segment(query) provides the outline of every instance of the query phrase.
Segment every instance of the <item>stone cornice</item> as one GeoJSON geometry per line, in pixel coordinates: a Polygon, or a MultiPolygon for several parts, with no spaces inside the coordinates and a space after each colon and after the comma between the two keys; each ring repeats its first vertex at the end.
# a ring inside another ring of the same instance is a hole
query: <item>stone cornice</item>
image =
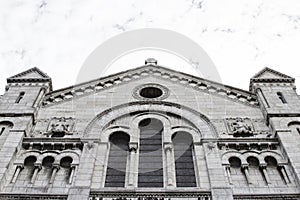
{"type": "Polygon", "coordinates": [[[87,95],[110,88],[118,85],[125,84],[130,81],[142,79],[149,76],[154,76],[161,79],[184,85],[190,88],[208,93],[214,95],[225,97],[232,100],[245,104],[256,107],[258,106],[258,102],[256,97],[253,93],[229,86],[218,83],[208,80],[172,70],[159,66],[148,65],[137,68],[129,70],[112,75],[102,78],[83,83],[73,86],[54,91],[46,95],[43,102],[43,106],[47,106],[52,105],[69,100],[87,95]]]}

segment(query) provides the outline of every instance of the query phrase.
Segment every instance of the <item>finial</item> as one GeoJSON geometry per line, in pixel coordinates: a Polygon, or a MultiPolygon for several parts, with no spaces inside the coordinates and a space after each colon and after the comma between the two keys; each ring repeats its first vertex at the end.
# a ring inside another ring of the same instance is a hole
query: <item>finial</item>
{"type": "Polygon", "coordinates": [[[157,65],[157,60],[153,58],[147,58],[145,61],[145,65],[152,65],[150,64],[154,65],[157,65]]]}

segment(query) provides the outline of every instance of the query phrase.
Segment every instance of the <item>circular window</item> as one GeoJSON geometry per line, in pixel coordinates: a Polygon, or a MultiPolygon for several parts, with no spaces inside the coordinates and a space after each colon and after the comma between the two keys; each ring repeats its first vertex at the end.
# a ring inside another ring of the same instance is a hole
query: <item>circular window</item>
{"type": "Polygon", "coordinates": [[[160,97],[163,93],[161,89],[154,87],[144,87],[146,88],[142,88],[140,91],[140,95],[143,97],[148,98],[156,98],[160,97]]]}
{"type": "Polygon", "coordinates": [[[168,89],[165,87],[158,84],[144,84],[146,85],[142,85],[135,88],[134,91],[133,96],[138,99],[145,100],[160,100],[166,98],[168,95],[168,89]]]}

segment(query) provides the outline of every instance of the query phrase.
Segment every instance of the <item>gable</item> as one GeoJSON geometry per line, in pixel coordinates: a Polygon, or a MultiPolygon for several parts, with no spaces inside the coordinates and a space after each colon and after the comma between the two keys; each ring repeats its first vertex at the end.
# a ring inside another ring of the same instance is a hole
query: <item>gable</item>
{"type": "Polygon", "coordinates": [[[124,85],[136,80],[143,80],[148,77],[152,77],[155,79],[159,79],[181,85],[190,90],[195,91],[201,91],[208,94],[218,96],[229,100],[256,107],[259,106],[255,95],[247,91],[242,90],[204,79],[175,71],[159,66],[148,65],[123,72],[106,77],[84,83],[66,88],[51,92],[52,93],[47,94],[43,102],[43,106],[49,106],[66,101],[92,94],[114,87],[118,87],[118,85],[124,85]]]}
{"type": "Polygon", "coordinates": [[[23,72],[13,76],[7,79],[8,82],[18,81],[25,80],[29,80],[33,79],[38,80],[47,80],[47,81],[51,80],[49,76],[37,68],[35,67],[33,68],[32,68],[23,72]]]}
{"type": "Polygon", "coordinates": [[[253,77],[251,78],[254,79],[291,79],[293,78],[284,74],[274,70],[266,67],[267,68],[265,68],[259,72],[253,77]]]}

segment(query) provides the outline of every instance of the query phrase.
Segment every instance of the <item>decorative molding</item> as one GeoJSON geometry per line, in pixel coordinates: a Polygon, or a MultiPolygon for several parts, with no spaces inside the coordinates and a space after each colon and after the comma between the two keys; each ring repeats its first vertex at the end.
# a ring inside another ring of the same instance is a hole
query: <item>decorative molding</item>
{"type": "Polygon", "coordinates": [[[56,199],[63,200],[67,200],[67,195],[58,195],[40,194],[20,194],[14,193],[16,194],[0,194],[0,199],[3,200],[58,200],[56,199]]]}
{"type": "Polygon", "coordinates": [[[178,190],[170,191],[139,191],[124,191],[120,190],[116,191],[91,191],[89,199],[92,200],[97,200],[103,198],[108,199],[106,198],[119,199],[125,200],[124,199],[130,200],[130,198],[136,198],[144,200],[165,200],[180,199],[198,198],[200,199],[202,198],[207,200],[211,200],[211,193],[208,191],[196,191],[189,191],[177,189],[178,190]]]}
{"type": "Polygon", "coordinates": [[[55,91],[52,92],[46,95],[43,102],[43,106],[48,106],[53,105],[76,98],[81,97],[116,86],[117,85],[125,84],[130,81],[135,80],[141,79],[147,76],[154,76],[161,79],[184,85],[191,88],[211,94],[227,98],[231,100],[245,104],[251,106],[258,107],[258,102],[256,97],[253,93],[236,88],[211,81],[201,78],[171,70],[160,66],[147,65],[141,67],[126,71],[102,78],[77,85],[55,91]]]}
{"type": "Polygon", "coordinates": [[[169,92],[168,88],[165,87],[159,84],[151,83],[146,84],[140,85],[134,88],[133,90],[133,94],[132,94],[134,98],[141,100],[161,100],[165,99],[169,96],[169,92]],[[162,95],[156,98],[146,98],[140,95],[140,91],[145,88],[147,88],[148,87],[154,87],[160,89],[162,91],[162,95]]]}

